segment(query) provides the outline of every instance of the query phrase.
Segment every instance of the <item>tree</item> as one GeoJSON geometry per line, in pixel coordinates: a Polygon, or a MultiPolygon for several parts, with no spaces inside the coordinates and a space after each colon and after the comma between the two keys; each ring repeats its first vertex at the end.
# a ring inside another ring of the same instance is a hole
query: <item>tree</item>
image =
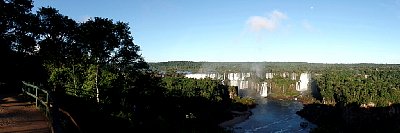
{"type": "MultiPolygon", "coordinates": [[[[31,12],[33,5],[31,0],[2,0],[0,3],[0,45],[0,59],[2,62],[2,66],[0,80],[1,84],[12,85],[18,84],[20,80],[42,80],[40,64],[35,54],[35,46],[37,46],[36,40],[38,37],[39,32],[37,26],[38,28],[39,21],[36,15],[31,12]]],[[[6,88],[13,88],[11,86],[6,88]]]]}
{"type": "Polygon", "coordinates": [[[73,20],[59,13],[59,11],[54,8],[48,7],[41,7],[37,13],[40,20],[40,25],[39,27],[40,31],[39,50],[39,54],[42,59],[45,66],[49,74],[49,81],[54,87],[53,89],[56,91],[60,91],[60,93],[65,93],[65,86],[73,87],[77,88],[78,81],[76,73],[75,65],[79,59],[81,52],[77,51],[78,47],[76,41],[76,33],[78,24],[73,20]],[[71,78],[73,81],[73,85],[69,85],[71,78]]]}

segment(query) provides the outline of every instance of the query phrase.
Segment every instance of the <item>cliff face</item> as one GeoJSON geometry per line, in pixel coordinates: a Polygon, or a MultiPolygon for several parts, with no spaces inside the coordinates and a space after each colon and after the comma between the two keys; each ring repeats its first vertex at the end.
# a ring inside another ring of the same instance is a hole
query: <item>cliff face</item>
{"type": "Polygon", "coordinates": [[[263,74],[247,73],[222,73],[224,74],[216,73],[206,73],[186,74],[185,76],[189,78],[201,79],[204,78],[209,78],[217,80],[227,81],[229,82],[225,82],[230,86],[236,86],[239,90],[244,89],[255,89],[261,96],[265,97],[271,92],[273,88],[279,88],[283,93],[288,89],[294,89],[301,92],[309,89],[309,86],[311,77],[311,73],[299,73],[301,74],[284,72],[285,73],[267,73],[263,74]],[[282,82],[283,81],[289,81],[291,82],[282,82]],[[273,80],[275,79],[281,79],[279,80],[273,80]],[[283,84],[289,84],[287,85],[281,85],[283,84]]]}

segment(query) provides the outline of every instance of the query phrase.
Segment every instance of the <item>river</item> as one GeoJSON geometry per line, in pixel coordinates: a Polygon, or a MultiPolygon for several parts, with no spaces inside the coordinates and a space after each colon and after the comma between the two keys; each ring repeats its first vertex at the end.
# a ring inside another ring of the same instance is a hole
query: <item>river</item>
{"type": "Polygon", "coordinates": [[[306,133],[310,132],[311,128],[317,127],[295,113],[303,108],[302,103],[294,100],[289,101],[279,100],[271,100],[264,98],[257,98],[258,105],[250,111],[253,113],[247,120],[237,124],[233,128],[234,133],[291,133],[295,132],[306,133]],[[305,128],[300,127],[300,122],[307,122],[308,126],[305,128]]]}

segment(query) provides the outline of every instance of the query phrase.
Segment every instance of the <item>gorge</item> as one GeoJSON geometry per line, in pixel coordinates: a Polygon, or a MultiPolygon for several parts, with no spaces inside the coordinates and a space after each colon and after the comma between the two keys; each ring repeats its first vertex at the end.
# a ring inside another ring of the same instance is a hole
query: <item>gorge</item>
{"type": "Polygon", "coordinates": [[[236,86],[239,92],[239,96],[244,97],[251,97],[256,99],[257,105],[256,107],[250,110],[252,115],[249,116],[248,119],[229,128],[234,132],[240,133],[245,132],[299,132],[304,133],[308,132],[313,128],[317,126],[310,123],[295,113],[303,108],[302,103],[293,99],[291,100],[276,100],[268,99],[268,94],[272,94],[273,87],[277,90],[285,90],[285,84],[279,85],[278,81],[272,79],[277,78],[281,78],[292,81],[287,89],[294,89],[299,92],[301,97],[302,92],[309,90],[311,81],[311,74],[306,72],[298,74],[294,73],[282,72],[284,73],[267,73],[263,74],[247,73],[225,73],[221,74],[217,73],[206,73],[186,74],[185,77],[199,79],[205,78],[218,79],[222,81],[230,81],[226,83],[230,86],[236,86]],[[307,123],[308,127],[301,127],[300,123],[307,123]],[[253,77],[256,77],[260,79],[256,81],[253,77]],[[258,75],[264,75],[261,77],[258,75]]]}

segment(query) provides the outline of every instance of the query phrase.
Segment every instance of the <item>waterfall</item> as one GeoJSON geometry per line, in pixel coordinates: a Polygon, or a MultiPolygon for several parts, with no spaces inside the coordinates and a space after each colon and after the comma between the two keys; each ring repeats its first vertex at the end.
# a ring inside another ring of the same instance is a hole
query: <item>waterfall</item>
{"type": "Polygon", "coordinates": [[[262,83],[262,84],[261,88],[260,93],[262,97],[267,97],[268,95],[268,84],[269,83],[266,82],[262,83]]]}
{"type": "Polygon", "coordinates": [[[296,90],[299,91],[306,91],[308,88],[309,83],[311,78],[311,74],[307,73],[301,73],[300,78],[296,85],[296,90]]]}

